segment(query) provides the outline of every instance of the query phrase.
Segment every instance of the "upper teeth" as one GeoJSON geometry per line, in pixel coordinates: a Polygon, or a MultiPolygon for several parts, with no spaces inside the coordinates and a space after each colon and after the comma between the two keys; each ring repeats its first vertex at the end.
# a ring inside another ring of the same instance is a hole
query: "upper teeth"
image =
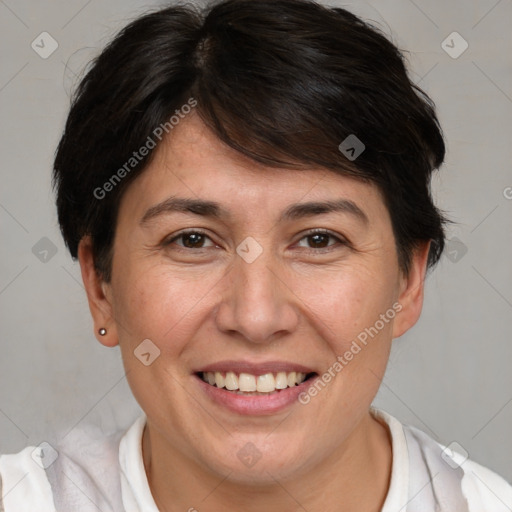
{"type": "Polygon", "coordinates": [[[237,374],[233,372],[202,372],[202,379],[212,385],[232,391],[238,390],[244,392],[271,392],[300,384],[305,380],[307,374],[299,372],[278,372],[277,374],[269,373],[257,376],[246,373],[237,374]]]}

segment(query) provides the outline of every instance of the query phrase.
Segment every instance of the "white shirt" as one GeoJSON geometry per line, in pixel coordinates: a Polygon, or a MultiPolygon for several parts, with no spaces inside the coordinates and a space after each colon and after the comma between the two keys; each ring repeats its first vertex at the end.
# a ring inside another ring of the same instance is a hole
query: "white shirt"
{"type": "MultiPolygon", "coordinates": [[[[467,506],[459,509],[471,512],[512,512],[512,486],[494,472],[456,453],[452,453],[413,427],[405,427],[395,418],[381,410],[371,409],[372,414],[389,427],[392,443],[392,466],[390,486],[381,512],[434,512],[427,495],[432,493],[435,481],[446,484],[452,471],[461,476],[461,499],[467,501],[467,506]],[[436,452],[436,462],[427,464],[430,478],[420,475],[418,457],[425,459],[425,453],[421,452],[423,445],[428,446],[431,453],[436,452]]],[[[91,432],[80,431],[68,442],[68,452],[60,451],[57,458],[69,459],[71,463],[60,468],[59,481],[73,491],[74,497],[66,498],[66,512],[108,511],[145,512],[159,512],[151,493],[144,467],[142,456],[142,433],[147,418],[142,414],[125,433],[119,433],[120,443],[108,444],[111,453],[107,453],[104,446],[96,442],[91,432]],[[119,494],[119,505],[114,505],[110,495],[119,494]],[[103,467],[98,468],[98,461],[102,461],[103,467]]],[[[0,456],[0,512],[57,512],[60,489],[50,471],[43,468],[57,455],[49,447],[41,458],[40,448],[30,446],[16,454],[0,456]]],[[[442,502],[443,488],[433,491],[442,502]]],[[[59,466],[56,461],[49,468],[59,466]]]]}

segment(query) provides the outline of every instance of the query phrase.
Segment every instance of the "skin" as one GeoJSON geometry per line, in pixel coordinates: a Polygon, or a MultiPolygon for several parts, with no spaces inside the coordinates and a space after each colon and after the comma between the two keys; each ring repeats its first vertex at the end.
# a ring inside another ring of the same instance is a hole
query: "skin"
{"type": "Polygon", "coordinates": [[[112,280],[106,284],[94,270],[90,239],[84,238],[79,247],[79,259],[96,330],[106,326],[108,335],[97,339],[106,346],[120,345],[130,387],[148,418],[142,441],[144,465],[155,501],[161,510],[221,510],[270,511],[380,510],[388,490],[391,466],[391,442],[387,428],[370,415],[369,409],[384,374],[392,341],[413,326],[421,313],[428,244],[423,242],[413,255],[409,275],[400,272],[389,214],[377,187],[323,169],[297,170],[268,168],[249,160],[223,144],[204,126],[197,115],[191,113],[158,148],[150,165],[127,189],[121,201],[113,249],[112,280]],[[397,301],[402,309],[307,406],[297,402],[280,412],[257,417],[233,413],[210,400],[200,388],[192,371],[222,359],[281,360],[307,365],[321,375],[344,353],[360,332],[371,326],[397,301]],[[216,200],[232,213],[232,219],[219,220],[189,213],[165,213],[141,225],[146,210],[171,196],[216,200]],[[367,216],[368,224],[348,213],[330,213],[280,222],[278,215],[291,204],[340,198],[352,200],[367,216]],[[261,245],[263,253],[250,265],[237,254],[236,247],[249,235],[261,245]],[[148,337],[160,349],[160,356],[147,367],[132,353],[148,337]],[[251,441],[262,455],[253,467],[244,466],[236,453],[251,441]],[[172,235],[193,227],[207,232],[203,245],[186,237],[165,245],[172,235]],[[330,230],[336,238],[311,239],[306,231],[316,228],[330,230]]]}

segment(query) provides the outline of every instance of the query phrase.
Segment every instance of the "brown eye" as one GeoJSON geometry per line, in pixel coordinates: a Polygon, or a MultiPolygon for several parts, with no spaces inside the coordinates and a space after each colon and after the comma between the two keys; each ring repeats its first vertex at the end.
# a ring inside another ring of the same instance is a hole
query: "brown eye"
{"type": "MultiPolygon", "coordinates": [[[[179,240],[183,243],[175,244],[186,249],[204,249],[210,246],[204,245],[208,240],[211,242],[211,239],[205,234],[199,231],[189,231],[185,232],[182,232],[166,242],[165,243],[166,246],[170,245],[174,243],[179,240]]],[[[216,245],[212,243],[211,244],[210,247],[216,245]]]]}
{"type": "Polygon", "coordinates": [[[322,234],[314,234],[307,237],[310,242],[311,246],[314,248],[323,248],[327,246],[329,241],[330,235],[322,234]]]}
{"type": "Polygon", "coordinates": [[[347,242],[343,239],[327,231],[320,230],[318,231],[314,231],[307,234],[299,241],[299,247],[304,247],[311,250],[318,249],[320,253],[324,249],[330,250],[331,248],[335,248],[337,245],[342,246],[347,245],[347,242]],[[302,241],[305,240],[307,245],[302,245],[302,241]]]}
{"type": "Polygon", "coordinates": [[[181,235],[180,240],[181,238],[184,242],[184,246],[188,248],[198,248],[202,247],[203,244],[205,239],[205,236],[199,233],[190,233],[192,234],[181,235]]]}

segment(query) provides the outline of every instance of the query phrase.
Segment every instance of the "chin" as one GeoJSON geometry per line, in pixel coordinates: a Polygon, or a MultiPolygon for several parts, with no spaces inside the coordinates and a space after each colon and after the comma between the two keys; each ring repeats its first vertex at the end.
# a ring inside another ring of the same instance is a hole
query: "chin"
{"type": "MultiPolygon", "coordinates": [[[[230,442],[229,448],[218,450],[218,458],[203,460],[212,472],[225,476],[229,481],[243,485],[275,485],[276,480],[285,480],[307,471],[304,455],[303,444],[290,440],[288,447],[303,447],[299,450],[294,449],[292,453],[274,446],[261,449],[257,447],[258,442],[242,440],[230,442]]],[[[209,449],[208,454],[214,453],[209,449]]],[[[260,445],[264,443],[262,438],[260,445]]]]}

